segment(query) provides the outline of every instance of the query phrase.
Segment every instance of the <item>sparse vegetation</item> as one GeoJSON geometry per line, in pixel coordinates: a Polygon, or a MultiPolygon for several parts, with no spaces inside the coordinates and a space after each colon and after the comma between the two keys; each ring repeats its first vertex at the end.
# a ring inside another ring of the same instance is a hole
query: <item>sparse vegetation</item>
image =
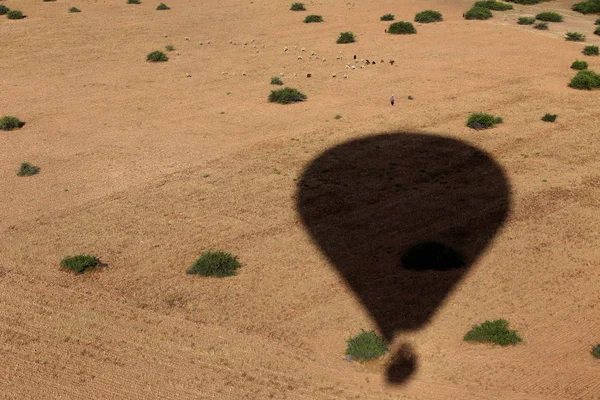
{"type": "Polygon", "coordinates": [[[77,13],[81,12],[81,10],[75,7],[72,7],[69,9],[69,13],[77,13]]]}
{"type": "Polygon", "coordinates": [[[39,173],[40,169],[38,166],[35,166],[30,163],[26,162],[23,162],[20,166],[19,170],[17,171],[17,175],[20,176],[31,176],[36,174],[39,173]]]}
{"type": "Polygon", "coordinates": [[[334,118],[337,120],[341,119],[343,117],[339,114],[336,114],[334,118]]]}
{"type": "Polygon", "coordinates": [[[587,14],[600,13],[600,0],[589,0],[577,3],[572,6],[572,10],[583,14],[587,14]]]}
{"type": "Polygon", "coordinates": [[[486,8],[487,9],[497,11],[501,11],[512,10],[513,6],[510,4],[505,3],[496,1],[494,0],[485,0],[481,1],[476,1],[473,6],[476,7],[486,8]]]}
{"type": "Polygon", "coordinates": [[[352,43],[356,41],[356,39],[353,33],[351,32],[341,32],[336,42],[338,44],[343,44],[352,43]]]}
{"type": "Polygon", "coordinates": [[[569,41],[585,41],[586,37],[585,35],[578,32],[567,32],[565,36],[566,40],[569,41]]]}
{"type": "Polygon", "coordinates": [[[71,270],[79,274],[83,273],[88,269],[98,266],[100,264],[100,260],[97,257],[88,255],[76,255],[78,256],[68,257],[63,259],[60,263],[61,267],[71,270]]]}
{"type": "Polygon", "coordinates": [[[4,116],[0,118],[0,130],[9,131],[20,128],[24,125],[17,117],[9,116],[4,116]]]}
{"type": "Polygon", "coordinates": [[[290,10],[295,11],[305,11],[306,9],[303,3],[296,2],[292,4],[290,10]]]}
{"type": "Polygon", "coordinates": [[[268,98],[268,102],[273,102],[281,104],[287,104],[304,101],[307,97],[306,95],[296,89],[287,87],[285,88],[271,91],[271,92],[268,98]]]}
{"type": "Polygon", "coordinates": [[[320,15],[307,15],[304,20],[303,22],[306,23],[316,23],[323,22],[323,17],[320,15]]]}
{"type": "Polygon", "coordinates": [[[426,10],[421,12],[420,12],[415,15],[415,22],[424,23],[428,23],[439,22],[443,20],[442,14],[440,12],[433,10],[426,10]]]}
{"type": "Polygon", "coordinates": [[[594,24],[596,25],[600,25],[600,18],[596,19],[596,20],[594,24]]]}
{"type": "Polygon", "coordinates": [[[540,22],[532,26],[536,29],[541,30],[547,30],[549,29],[548,24],[547,22],[540,22]]]}
{"type": "Polygon", "coordinates": [[[573,62],[570,68],[572,69],[579,70],[586,70],[588,67],[588,63],[584,61],[577,60],[573,62]]]}
{"type": "Polygon", "coordinates": [[[160,3],[157,7],[156,10],[170,10],[170,6],[169,8],[166,4],[163,3],[160,3]]]}
{"type": "Polygon", "coordinates": [[[464,14],[465,19],[470,20],[486,20],[492,18],[493,16],[492,12],[489,9],[485,8],[477,7],[473,7],[464,14]]]}
{"type": "Polygon", "coordinates": [[[600,37],[600,27],[597,27],[594,32],[595,35],[599,35],[600,37]]]}
{"type": "Polygon", "coordinates": [[[217,251],[219,252],[205,251],[186,271],[187,274],[197,274],[203,276],[226,277],[236,275],[236,270],[242,266],[235,257],[228,253],[217,251]]]}
{"type": "Polygon", "coordinates": [[[490,114],[484,113],[474,113],[470,115],[467,121],[467,126],[473,129],[485,129],[490,128],[504,121],[501,117],[497,117],[490,114]]]}
{"type": "Polygon", "coordinates": [[[554,12],[541,12],[543,13],[538,13],[535,17],[537,20],[549,22],[561,22],[563,21],[563,17],[559,14],[554,12]]]}
{"type": "Polygon", "coordinates": [[[464,337],[464,341],[471,341],[485,343],[494,343],[502,346],[515,345],[522,341],[516,330],[508,330],[508,321],[501,319],[493,321],[486,321],[479,326],[475,325],[464,337]]]}
{"type": "Polygon", "coordinates": [[[147,55],[147,61],[152,62],[164,62],[168,61],[168,58],[166,54],[160,51],[157,50],[152,52],[147,55]]]}
{"type": "Polygon", "coordinates": [[[416,34],[417,32],[415,28],[411,22],[399,21],[391,24],[388,29],[388,33],[393,34],[416,34]]]}
{"type": "Polygon", "coordinates": [[[554,114],[552,114],[546,113],[541,119],[542,121],[547,122],[555,122],[556,119],[558,115],[554,114]]]}
{"type": "Polygon", "coordinates": [[[600,344],[596,345],[597,346],[592,347],[591,353],[593,357],[598,358],[600,359],[600,344]]]}
{"type": "Polygon", "coordinates": [[[139,0],[127,0],[127,4],[141,4],[141,1],[139,0]]]}
{"type": "Polygon", "coordinates": [[[536,19],[533,17],[527,17],[523,16],[518,18],[518,24],[523,25],[532,25],[535,23],[536,19]]]}
{"type": "Polygon", "coordinates": [[[409,100],[413,100],[414,99],[413,96],[410,95],[406,98],[409,100]]]}
{"type": "Polygon", "coordinates": [[[170,51],[169,52],[174,50],[175,49],[173,45],[169,44],[165,46],[166,51],[170,51]]]}
{"type": "Polygon", "coordinates": [[[7,18],[13,20],[23,19],[24,17],[23,13],[21,11],[17,10],[11,10],[7,12],[7,18]]]}
{"type": "Polygon", "coordinates": [[[361,333],[347,340],[347,348],[345,354],[353,359],[353,360],[363,362],[379,358],[390,351],[386,346],[384,339],[373,331],[367,332],[363,330],[361,333]]]}
{"type": "Polygon", "coordinates": [[[382,16],[381,16],[380,20],[383,21],[392,21],[396,18],[395,17],[393,14],[389,13],[382,16]]]}
{"type": "Polygon", "coordinates": [[[283,84],[282,80],[278,77],[271,77],[270,84],[275,85],[283,85],[283,84]]]}
{"type": "Polygon", "coordinates": [[[595,45],[587,45],[589,46],[585,46],[582,52],[585,55],[591,56],[593,55],[598,56],[599,54],[599,47],[595,45]]]}
{"type": "Polygon", "coordinates": [[[3,5],[0,5],[0,15],[4,15],[8,13],[10,10],[9,8],[3,5]]]}
{"type": "Polygon", "coordinates": [[[592,71],[585,70],[583,71],[579,71],[572,79],[570,83],[569,82],[569,87],[576,89],[583,90],[590,90],[600,88],[600,75],[592,71]]]}

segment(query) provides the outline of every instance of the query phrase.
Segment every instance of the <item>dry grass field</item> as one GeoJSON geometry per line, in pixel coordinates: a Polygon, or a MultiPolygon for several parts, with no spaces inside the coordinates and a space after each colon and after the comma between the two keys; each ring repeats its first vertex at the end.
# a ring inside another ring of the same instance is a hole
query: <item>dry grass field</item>
{"type": "Polygon", "coordinates": [[[26,123],[21,129],[0,133],[0,399],[356,399],[367,400],[526,399],[531,400],[600,399],[600,361],[589,354],[600,341],[600,106],[600,91],[579,91],[566,86],[576,72],[568,67],[578,58],[600,73],[600,57],[581,55],[583,45],[600,44],[600,36],[593,35],[595,15],[582,15],[569,10],[574,1],[558,0],[496,13],[486,22],[462,19],[472,0],[306,0],[307,12],[292,12],[288,0],[168,0],[169,11],[156,11],[159,0],[130,5],[124,0],[1,0],[0,4],[22,10],[27,18],[15,21],[0,16],[0,115],[15,115],[26,123]],[[466,245],[468,266],[458,273],[411,275],[415,286],[385,279],[397,257],[383,246],[406,245],[433,232],[466,245]],[[367,365],[344,360],[347,339],[364,329],[380,331],[388,341],[391,354],[367,365]],[[231,251],[243,265],[236,276],[222,279],[186,275],[185,271],[204,250],[231,251]],[[513,347],[466,343],[462,337],[475,324],[498,318],[507,319],[524,341],[513,347]],[[388,12],[407,22],[425,8],[441,11],[444,22],[416,25],[417,35],[388,35],[379,17],[388,12]],[[58,268],[62,258],[80,253],[97,255],[109,267],[75,276],[58,268]],[[305,102],[286,105],[268,103],[271,77],[280,75],[286,86],[297,88],[309,97],[305,102]],[[558,11],[566,19],[542,32],[516,23],[518,17],[543,11],[558,11]],[[388,378],[393,356],[408,348],[414,353],[414,368],[398,383],[388,378]],[[431,184],[449,164],[460,196],[438,197],[431,184]],[[464,125],[473,111],[501,116],[504,122],[491,129],[475,131],[464,125]],[[146,54],[173,44],[167,63],[146,63],[146,54]],[[24,160],[42,168],[36,176],[18,177],[15,172],[24,160]],[[353,31],[358,42],[341,45],[334,43],[342,31],[353,31]],[[586,43],[565,41],[567,30],[587,34],[586,43]],[[385,171],[390,157],[400,163],[402,174],[385,171]],[[323,23],[303,24],[306,14],[322,14],[323,23]],[[382,183],[386,176],[403,179],[392,191],[382,183]],[[440,291],[430,299],[419,275],[440,291]],[[360,69],[352,57],[377,61],[360,69]],[[546,113],[559,114],[554,124],[539,120],[546,113]],[[500,214],[489,222],[487,202],[500,214]],[[382,231],[393,241],[380,243],[382,231]],[[83,12],[67,13],[73,5],[83,12]]]}

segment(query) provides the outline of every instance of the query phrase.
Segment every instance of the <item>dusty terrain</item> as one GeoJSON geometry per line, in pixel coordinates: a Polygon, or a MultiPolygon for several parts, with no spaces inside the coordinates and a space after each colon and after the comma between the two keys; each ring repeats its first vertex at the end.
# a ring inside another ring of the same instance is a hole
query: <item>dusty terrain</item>
{"type": "Polygon", "coordinates": [[[306,1],[308,13],[324,15],[323,24],[302,24],[304,14],[288,11],[290,1],[170,0],[171,11],[154,11],[159,1],[127,6],[124,0],[77,1],[5,0],[7,7],[20,9],[29,17],[18,22],[0,18],[0,114],[16,115],[27,124],[20,130],[0,134],[0,397],[10,399],[423,399],[600,399],[600,362],[589,355],[591,346],[600,342],[600,212],[599,91],[585,92],[567,88],[574,59],[584,59],[600,73],[600,58],[581,56],[583,44],[566,41],[560,36],[571,29],[588,34],[587,44],[600,44],[600,37],[592,35],[594,17],[569,12],[572,1],[556,1],[499,13],[490,21],[464,21],[461,15],[473,2],[460,0],[362,1],[306,1]],[[509,213],[464,274],[417,327],[393,332],[392,353],[407,342],[418,356],[416,370],[399,386],[386,381],[387,358],[367,366],[344,361],[345,340],[361,330],[380,328],[304,224],[298,212],[298,183],[310,162],[336,145],[387,132],[432,134],[454,139],[488,154],[502,169],[510,188],[509,213]],[[207,248],[233,252],[244,265],[236,277],[219,280],[187,276],[184,270],[207,248]],[[467,344],[461,337],[474,324],[505,317],[525,341],[511,348],[467,344]],[[417,26],[418,35],[391,37],[378,17],[390,11],[403,21],[430,7],[443,13],[445,22],[417,26]],[[97,254],[109,268],[77,277],[59,270],[60,258],[80,253],[97,254]],[[308,94],[307,102],[285,106],[268,103],[269,78],[284,73],[283,82],[308,94]],[[517,16],[558,9],[566,20],[544,32],[515,24],[517,16]],[[491,130],[474,131],[464,126],[467,116],[479,110],[504,117],[504,123],[491,130]],[[166,64],[145,63],[145,55],[168,44],[177,48],[166,64]],[[14,172],[24,160],[41,166],[40,175],[19,179],[14,172]],[[354,54],[379,63],[352,72],[344,69],[354,54]],[[351,29],[359,40],[352,45],[335,45],[338,33],[351,29]],[[539,120],[546,112],[560,115],[554,125],[539,120]],[[312,60],[302,47],[328,60],[312,60]],[[66,13],[72,5],[83,10],[78,14],[66,13]],[[378,61],[395,59],[394,67],[378,61]],[[387,103],[393,92],[397,106],[387,103]]]}

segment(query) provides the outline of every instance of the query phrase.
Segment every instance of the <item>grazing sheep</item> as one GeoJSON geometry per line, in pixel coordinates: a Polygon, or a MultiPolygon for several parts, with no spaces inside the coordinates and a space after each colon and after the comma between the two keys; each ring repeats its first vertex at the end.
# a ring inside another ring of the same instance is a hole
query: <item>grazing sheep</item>
{"type": "Polygon", "coordinates": [[[389,62],[391,66],[392,64],[392,67],[395,61],[394,60],[390,60],[389,62]]]}
{"type": "Polygon", "coordinates": [[[201,41],[200,40],[199,45],[203,45],[203,42],[201,41]]]}
{"type": "Polygon", "coordinates": [[[285,46],[284,48],[284,52],[287,52],[288,50],[288,46],[285,46]]]}
{"type": "Polygon", "coordinates": [[[352,66],[351,68],[352,70],[356,70],[357,69],[356,66],[352,66]]]}
{"type": "Polygon", "coordinates": [[[169,36],[166,34],[164,34],[164,38],[167,38],[169,36]]]}
{"type": "Polygon", "coordinates": [[[211,44],[212,43],[209,39],[209,41],[207,41],[207,44],[211,44]]]}
{"type": "Polygon", "coordinates": [[[299,60],[303,60],[303,57],[302,56],[298,56],[297,59],[299,60]]]}
{"type": "Polygon", "coordinates": [[[311,78],[312,75],[309,73],[307,74],[307,78],[311,78]]]}
{"type": "Polygon", "coordinates": [[[302,52],[306,52],[306,49],[302,47],[301,50],[302,52]]]}
{"type": "Polygon", "coordinates": [[[231,39],[229,43],[232,44],[233,44],[233,41],[231,39]]]}
{"type": "Polygon", "coordinates": [[[189,73],[186,73],[186,77],[191,77],[193,76],[189,73]]]}
{"type": "Polygon", "coordinates": [[[185,37],[185,40],[188,41],[191,39],[189,37],[185,37]]]}
{"type": "Polygon", "coordinates": [[[242,76],[248,76],[247,73],[243,72],[242,71],[242,76]]]}
{"type": "Polygon", "coordinates": [[[251,42],[254,43],[255,41],[255,39],[252,39],[251,42]]]}
{"type": "Polygon", "coordinates": [[[180,54],[180,52],[176,52],[176,55],[179,56],[180,54]]]}
{"type": "Polygon", "coordinates": [[[323,57],[322,62],[326,62],[326,59],[324,58],[323,57]]]}
{"type": "Polygon", "coordinates": [[[380,63],[384,63],[384,60],[382,59],[381,58],[380,63]]]}
{"type": "Polygon", "coordinates": [[[363,65],[359,67],[362,69],[367,68],[363,65]]]}
{"type": "Polygon", "coordinates": [[[228,72],[224,71],[220,74],[225,75],[227,75],[227,73],[228,72]]]}
{"type": "Polygon", "coordinates": [[[349,77],[348,76],[347,74],[343,74],[345,75],[343,76],[345,79],[349,77]]]}
{"type": "Polygon", "coordinates": [[[370,65],[370,61],[368,60],[367,60],[364,62],[368,65],[370,65]]]}
{"type": "Polygon", "coordinates": [[[311,52],[311,56],[315,56],[318,54],[316,52],[312,51],[311,52]]]}
{"type": "Polygon", "coordinates": [[[332,73],[332,77],[334,78],[338,75],[336,73],[332,73]]]}
{"type": "Polygon", "coordinates": [[[246,47],[245,43],[243,46],[242,44],[242,48],[245,49],[246,47]]]}
{"type": "Polygon", "coordinates": [[[284,75],[283,71],[282,73],[281,71],[280,76],[283,77],[284,75]]]}
{"type": "Polygon", "coordinates": [[[265,43],[264,45],[263,43],[262,48],[265,49],[266,47],[265,43]]]}
{"type": "Polygon", "coordinates": [[[293,73],[293,76],[296,77],[298,75],[295,73],[293,73]]]}
{"type": "Polygon", "coordinates": [[[256,48],[256,45],[253,45],[253,48],[256,48]]]}

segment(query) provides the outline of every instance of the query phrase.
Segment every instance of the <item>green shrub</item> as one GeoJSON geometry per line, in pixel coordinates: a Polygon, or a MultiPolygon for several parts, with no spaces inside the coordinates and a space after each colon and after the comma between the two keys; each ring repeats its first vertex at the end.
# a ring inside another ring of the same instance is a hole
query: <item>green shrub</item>
{"type": "Polygon", "coordinates": [[[411,22],[400,21],[396,22],[395,22],[390,25],[387,32],[390,34],[416,34],[417,32],[415,28],[411,22]]]}
{"type": "Polygon", "coordinates": [[[163,3],[160,3],[157,7],[156,10],[170,10],[170,6],[169,8],[166,4],[163,3]]]}
{"type": "Polygon", "coordinates": [[[484,0],[482,1],[476,1],[473,6],[475,7],[479,7],[489,9],[489,10],[500,11],[512,10],[513,6],[509,4],[500,2],[493,0],[484,0]]]}
{"type": "Polygon", "coordinates": [[[523,5],[531,5],[540,3],[543,0],[505,0],[505,1],[523,5]]]}
{"type": "Polygon", "coordinates": [[[268,102],[273,102],[281,104],[287,104],[304,101],[307,97],[306,95],[296,89],[287,87],[279,90],[272,90],[268,98],[268,102]]]}
{"type": "Polygon", "coordinates": [[[599,54],[599,47],[595,45],[587,45],[589,46],[585,46],[582,52],[584,55],[588,55],[589,56],[594,55],[598,56],[599,54]]]}
{"type": "Polygon", "coordinates": [[[8,131],[20,128],[25,124],[16,117],[10,116],[4,116],[0,118],[0,130],[8,131]]]}
{"type": "Polygon", "coordinates": [[[17,10],[9,10],[7,14],[7,18],[13,20],[23,19],[24,17],[23,13],[21,11],[17,10]]]}
{"type": "Polygon", "coordinates": [[[593,346],[591,352],[592,356],[596,358],[600,358],[600,344],[599,344],[595,346],[593,346]]]}
{"type": "Polygon", "coordinates": [[[95,267],[99,265],[100,261],[97,257],[88,255],[76,255],[78,256],[68,257],[63,259],[60,263],[61,267],[71,270],[79,274],[83,273],[87,269],[95,267]]]}
{"type": "Polygon", "coordinates": [[[203,276],[226,277],[236,275],[236,270],[242,266],[233,255],[225,252],[217,252],[205,251],[186,271],[187,274],[197,274],[203,276]]]}
{"type": "Polygon", "coordinates": [[[595,22],[594,24],[596,25],[600,25],[600,18],[598,18],[595,22]]]}
{"type": "Polygon", "coordinates": [[[127,0],[127,4],[141,4],[141,1],[139,0],[127,0]]]}
{"type": "Polygon", "coordinates": [[[164,62],[168,61],[168,57],[162,52],[157,50],[152,52],[147,55],[147,61],[154,62],[164,62]]]}
{"type": "Polygon", "coordinates": [[[597,27],[594,32],[595,35],[600,35],[600,27],[597,27]]]}
{"type": "Polygon", "coordinates": [[[352,43],[356,41],[354,34],[351,32],[342,32],[336,42],[338,44],[343,44],[352,43]]]}
{"type": "Polygon", "coordinates": [[[81,10],[75,7],[72,7],[69,9],[69,13],[77,13],[81,12],[81,10]]]}
{"type": "Polygon", "coordinates": [[[345,354],[353,359],[353,360],[362,362],[377,359],[390,351],[386,346],[384,339],[373,331],[367,332],[363,330],[361,333],[347,340],[347,348],[345,354]]]}
{"type": "Polygon", "coordinates": [[[290,9],[293,11],[304,11],[306,10],[304,4],[302,3],[297,2],[292,4],[290,9]]]}
{"type": "Polygon", "coordinates": [[[3,5],[0,5],[0,15],[4,15],[8,13],[10,10],[9,8],[3,5]]]}
{"type": "Polygon", "coordinates": [[[38,166],[35,166],[27,162],[23,162],[20,167],[20,168],[17,173],[18,176],[31,176],[36,174],[39,173],[40,169],[38,166]]]}
{"type": "Polygon", "coordinates": [[[392,14],[389,13],[382,16],[381,16],[380,20],[383,21],[393,21],[395,18],[396,17],[392,14]]]}
{"type": "Polygon", "coordinates": [[[555,122],[557,115],[556,114],[552,114],[546,113],[541,119],[542,121],[547,122],[555,122]]]}
{"type": "Polygon", "coordinates": [[[415,22],[424,23],[426,23],[439,22],[443,20],[442,14],[440,12],[433,10],[426,10],[421,12],[420,12],[415,15],[415,22]]]}
{"type": "Polygon", "coordinates": [[[173,45],[169,44],[165,46],[166,51],[173,51],[175,49],[173,45]]]}
{"type": "Polygon", "coordinates": [[[538,20],[549,22],[561,22],[563,21],[563,17],[559,14],[554,12],[541,12],[543,13],[539,13],[534,17],[538,20]]]}
{"type": "Polygon", "coordinates": [[[583,71],[579,71],[572,79],[570,83],[569,82],[569,87],[576,89],[583,90],[590,90],[600,88],[600,75],[592,71],[585,70],[583,71]]]}
{"type": "Polygon", "coordinates": [[[566,40],[569,41],[585,41],[586,36],[580,33],[576,32],[567,32],[565,36],[566,40]]]}
{"type": "Polygon", "coordinates": [[[323,22],[323,20],[322,16],[318,15],[307,15],[304,20],[303,22],[306,23],[314,23],[323,22]]]}
{"type": "Polygon", "coordinates": [[[472,341],[486,343],[494,343],[502,346],[515,345],[522,341],[516,330],[508,330],[508,321],[501,319],[493,321],[486,321],[479,326],[475,325],[464,337],[464,341],[472,341]]]}
{"type": "Polygon", "coordinates": [[[476,129],[485,129],[490,128],[499,123],[502,123],[503,121],[501,117],[497,117],[490,114],[484,113],[474,113],[469,116],[466,125],[471,128],[476,129]]]}
{"type": "Polygon", "coordinates": [[[275,85],[283,85],[283,83],[279,77],[271,77],[270,84],[275,85]]]}
{"type": "Polygon", "coordinates": [[[464,14],[466,20],[486,20],[492,18],[493,14],[492,13],[489,9],[478,7],[473,7],[464,14]]]}
{"type": "Polygon", "coordinates": [[[518,24],[523,25],[532,25],[535,23],[536,19],[533,17],[519,17],[518,20],[518,24]]]}
{"type": "Polygon", "coordinates": [[[577,60],[573,62],[570,68],[572,69],[579,70],[586,70],[588,67],[588,63],[584,61],[577,60]]]}
{"type": "Polygon", "coordinates": [[[547,30],[549,29],[548,24],[547,22],[540,22],[532,26],[536,29],[541,30],[547,30]]]}
{"type": "Polygon", "coordinates": [[[337,120],[341,119],[343,117],[339,114],[336,114],[334,118],[337,120]]]}
{"type": "Polygon", "coordinates": [[[572,6],[572,10],[583,14],[587,14],[600,13],[600,0],[589,0],[577,3],[572,6]]]}

